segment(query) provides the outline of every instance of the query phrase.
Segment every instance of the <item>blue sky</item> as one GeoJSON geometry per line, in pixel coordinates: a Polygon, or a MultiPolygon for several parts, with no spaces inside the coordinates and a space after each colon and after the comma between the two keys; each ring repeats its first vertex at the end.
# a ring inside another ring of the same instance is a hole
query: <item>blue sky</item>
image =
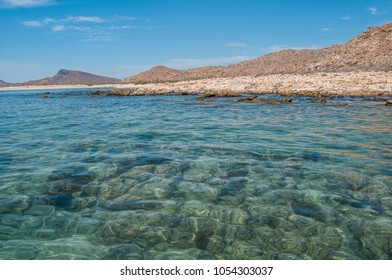
{"type": "Polygon", "coordinates": [[[115,0],[106,1],[100,0],[0,0],[0,79],[11,82],[20,82],[54,75],[61,68],[78,70],[120,78],[124,78],[158,65],[182,69],[211,65],[224,65],[258,57],[267,53],[287,48],[319,48],[328,46],[334,43],[344,43],[365,30],[369,27],[391,22],[392,0],[375,1],[365,0],[304,0],[300,1],[278,0],[132,0],[125,1],[115,0]]]}

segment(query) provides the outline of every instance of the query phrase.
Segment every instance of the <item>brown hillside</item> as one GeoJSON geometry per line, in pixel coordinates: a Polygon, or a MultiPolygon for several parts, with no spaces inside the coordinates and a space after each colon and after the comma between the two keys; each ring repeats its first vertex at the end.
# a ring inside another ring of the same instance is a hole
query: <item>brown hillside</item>
{"type": "Polygon", "coordinates": [[[347,43],[342,45],[333,45],[326,48],[315,50],[292,50],[290,49],[268,54],[264,56],[251,60],[227,66],[213,66],[183,70],[172,69],[162,66],[155,67],[150,70],[128,78],[122,82],[133,83],[160,82],[189,80],[219,77],[256,76],[274,74],[297,74],[323,72],[371,71],[392,71],[392,23],[388,23],[382,26],[371,28],[347,43]]]}

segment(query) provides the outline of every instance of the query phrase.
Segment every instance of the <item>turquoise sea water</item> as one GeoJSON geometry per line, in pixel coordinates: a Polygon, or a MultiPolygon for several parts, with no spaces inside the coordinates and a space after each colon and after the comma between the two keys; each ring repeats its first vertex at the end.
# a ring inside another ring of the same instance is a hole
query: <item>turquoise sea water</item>
{"type": "Polygon", "coordinates": [[[43,99],[42,91],[0,92],[0,259],[392,259],[392,109],[379,102],[348,98],[335,100],[325,104],[312,104],[308,98],[297,99],[293,105],[269,105],[233,102],[229,99],[221,99],[210,102],[195,101],[197,96],[157,96],[123,97],[94,96],[79,90],[52,91],[51,98],[43,99]]]}

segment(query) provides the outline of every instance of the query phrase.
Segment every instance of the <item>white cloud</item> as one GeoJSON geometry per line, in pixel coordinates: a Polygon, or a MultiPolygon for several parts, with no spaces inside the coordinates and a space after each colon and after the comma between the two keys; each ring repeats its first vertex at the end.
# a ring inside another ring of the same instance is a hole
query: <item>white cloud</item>
{"type": "MultiPolygon", "coordinates": [[[[126,17],[121,17],[117,16],[111,19],[106,19],[96,16],[70,16],[65,18],[47,18],[40,20],[22,21],[21,23],[26,26],[33,27],[31,26],[38,27],[47,27],[53,30],[56,26],[61,25],[65,25],[70,23],[89,24],[100,24],[118,22],[125,21],[136,20],[136,18],[126,17]]],[[[143,28],[146,29],[150,28],[151,29],[156,27],[152,26],[127,25],[113,25],[108,27],[104,27],[109,30],[137,29],[143,28]]],[[[71,27],[66,29],[76,29],[71,27]]],[[[86,28],[83,29],[86,30],[86,28]]]]}
{"type": "Polygon", "coordinates": [[[95,35],[97,36],[93,36],[79,40],[82,42],[112,42],[114,40],[112,36],[106,35],[95,35]]]}
{"type": "Polygon", "coordinates": [[[52,18],[45,18],[42,22],[45,24],[53,23],[57,21],[56,20],[52,18]]]}
{"type": "Polygon", "coordinates": [[[340,18],[342,19],[340,20],[350,20],[353,18],[349,16],[345,16],[340,18]]]}
{"type": "Polygon", "coordinates": [[[49,17],[38,20],[21,21],[20,23],[27,27],[43,28],[57,33],[60,32],[67,32],[68,35],[82,37],[78,39],[81,42],[92,42],[101,41],[105,42],[114,41],[121,33],[125,33],[126,30],[138,29],[151,30],[158,28],[158,26],[144,25],[136,25],[126,24],[132,20],[136,20],[136,18],[117,16],[104,18],[97,16],[73,15],[68,17],[58,18],[53,18],[49,17]],[[114,36],[106,36],[109,34],[114,36]]]}
{"type": "Polygon", "coordinates": [[[326,32],[331,31],[331,28],[322,28],[321,30],[326,32]]]}
{"type": "Polygon", "coordinates": [[[247,45],[248,44],[237,42],[229,42],[225,43],[225,46],[230,47],[246,47],[247,45]]]}
{"type": "Polygon", "coordinates": [[[134,29],[139,29],[142,27],[138,26],[122,25],[113,25],[109,27],[108,26],[108,30],[119,30],[134,29]]]}
{"type": "Polygon", "coordinates": [[[85,22],[98,23],[102,23],[106,21],[101,18],[102,17],[98,17],[80,16],[71,16],[64,19],[60,19],[59,21],[70,22],[85,22]]]}
{"type": "Polygon", "coordinates": [[[68,30],[82,31],[81,32],[92,30],[91,29],[91,27],[85,26],[80,26],[68,25],[58,24],[51,27],[52,31],[57,32],[68,30]]]}
{"type": "Polygon", "coordinates": [[[168,63],[166,63],[166,66],[174,68],[178,68],[183,69],[198,67],[208,66],[225,65],[242,62],[242,61],[251,59],[250,57],[246,56],[233,56],[232,57],[228,57],[206,58],[180,58],[170,59],[168,63]]]}
{"type": "Polygon", "coordinates": [[[132,21],[137,20],[140,18],[128,16],[117,15],[116,18],[120,20],[128,21],[132,21]]]}
{"type": "Polygon", "coordinates": [[[25,21],[23,22],[22,23],[22,24],[28,27],[41,27],[44,25],[39,21],[25,21]]]}
{"type": "Polygon", "coordinates": [[[58,32],[68,29],[63,25],[56,25],[52,27],[52,29],[54,32],[58,32]]]}
{"type": "Polygon", "coordinates": [[[87,31],[93,29],[90,27],[85,25],[77,26],[68,24],[71,23],[85,24],[92,23],[102,23],[107,22],[100,17],[82,16],[70,16],[66,18],[46,18],[41,20],[21,21],[22,24],[28,27],[45,27],[50,29],[55,32],[65,31],[66,30],[87,31]]]}
{"type": "MultiPolygon", "coordinates": [[[[70,16],[66,18],[61,18],[57,19],[53,18],[46,18],[42,20],[23,21],[22,24],[26,26],[44,27],[45,25],[61,25],[65,23],[103,23],[107,21],[101,18],[102,17],[81,16],[70,16]]],[[[53,26],[51,27],[53,30],[53,26]]]]}
{"type": "Polygon", "coordinates": [[[91,28],[87,26],[68,26],[68,29],[77,30],[75,31],[80,31],[84,32],[82,31],[87,31],[91,30],[91,28]]]}
{"type": "Polygon", "coordinates": [[[375,7],[371,7],[366,9],[371,12],[369,13],[372,15],[380,15],[384,13],[378,9],[380,8],[375,7]]]}
{"type": "Polygon", "coordinates": [[[0,1],[1,7],[10,8],[20,8],[18,7],[27,8],[36,7],[53,5],[57,3],[56,2],[52,0],[2,0],[0,1]]]}

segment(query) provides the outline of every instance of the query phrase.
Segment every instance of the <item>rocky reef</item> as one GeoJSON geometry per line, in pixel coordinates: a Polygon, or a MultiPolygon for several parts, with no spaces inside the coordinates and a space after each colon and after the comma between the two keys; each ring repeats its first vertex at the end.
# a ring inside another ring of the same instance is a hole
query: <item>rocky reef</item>
{"type": "Polygon", "coordinates": [[[117,85],[115,89],[107,92],[108,95],[136,96],[141,95],[174,94],[203,94],[205,98],[216,97],[236,97],[245,94],[279,94],[283,96],[337,97],[348,96],[392,96],[392,72],[374,72],[323,73],[303,74],[283,74],[259,76],[250,76],[226,78],[214,78],[172,83],[132,84],[117,85]]]}

